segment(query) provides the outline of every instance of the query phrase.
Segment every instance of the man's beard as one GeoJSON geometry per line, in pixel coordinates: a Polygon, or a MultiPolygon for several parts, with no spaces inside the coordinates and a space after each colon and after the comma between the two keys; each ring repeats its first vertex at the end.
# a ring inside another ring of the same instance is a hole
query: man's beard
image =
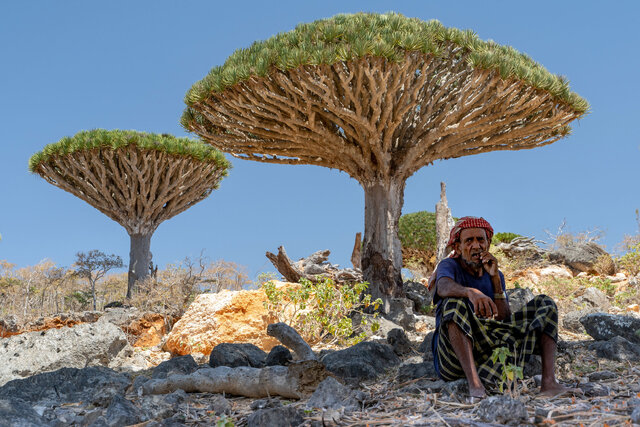
{"type": "Polygon", "coordinates": [[[462,262],[464,263],[469,267],[475,269],[480,269],[483,267],[483,263],[481,261],[475,262],[471,260],[467,260],[463,257],[461,257],[462,262]]]}

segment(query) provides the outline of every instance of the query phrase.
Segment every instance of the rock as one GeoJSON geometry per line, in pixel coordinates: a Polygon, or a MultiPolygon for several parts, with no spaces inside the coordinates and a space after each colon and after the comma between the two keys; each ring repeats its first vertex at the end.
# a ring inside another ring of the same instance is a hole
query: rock
{"type": "Polygon", "coordinates": [[[176,357],[161,363],[156,367],[153,370],[151,378],[156,379],[165,378],[172,374],[189,374],[198,369],[198,365],[190,354],[184,356],[176,357]]]}
{"type": "Polygon", "coordinates": [[[599,371],[591,373],[588,377],[589,381],[600,381],[604,380],[613,379],[617,377],[617,376],[614,372],[606,370],[602,371],[599,371]]]}
{"type": "Polygon", "coordinates": [[[389,304],[389,312],[384,315],[385,318],[400,326],[406,330],[415,330],[415,317],[413,313],[413,301],[406,298],[391,298],[389,304]]]}
{"type": "Polygon", "coordinates": [[[363,392],[357,392],[341,384],[334,377],[328,377],[319,384],[317,388],[309,399],[306,405],[309,408],[342,409],[342,410],[353,411],[361,408],[361,402],[364,398],[363,392]]]}
{"type": "Polygon", "coordinates": [[[610,390],[607,386],[597,383],[588,382],[586,383],[580,383],[578,386],[584,393],[586,397],[607,396],[610,394],[610,390]]]}
{"type": "Polygon", "coordinates": [[[39,373],[54,370],[65,367],[80,368],[99,365],[113,367],[118,367],[130,362],[133,355],[133,349],[129,344],[124,333],[117,327],[109,323],[85,323],[70,328],[66,327],[39,332],[30,332],[3,339],[0,349],[0,358],[3,362],[0,366],[0,386],[13,379],[23,378],[39,373]]]}
{"type": "Polygon", "coordinates": [[[441,390],[442,395],[456,398],[458,396],[466,395],[469,393],[468,384],[466,378],[462,378],[457,380],[444,382],[445,383],[441,390]]]}
{"type": "Polygon", "coordinates": [[[589,350],[595,350],[598,356],[612,360],[619,361],[623,361],[636,362],[640,361],[640,345],[632,343],[620,336],[617,336],[607,341],[599,341],[589,344],[589,350]]]}
{"type": "Polygon", "coordinates": [[[439,379],[434,381],[430,380],[423,379],[414,382],[400,389],[399,392],[404,393],[416,394],[429,393],[436,393],[440,392],[445,385],[444,381],[439,379]]]}
{"type": "Polygon", "coordinates": [[[403,290],[405,294],[407,299],[413,301],[414,305],[414,311],[419,313],[423,307],[431,306],[432,300],[432,295],[426,286],[419,282],[409,281],[403,283],[403,290]]]}
{"type": "Polygon", "coordinates": [[[89,367],[84,369],[70,368],[63,368],[56,371],[38,374],[27,378],[13,380],[0,387],[0,399],[17,398],[34,405],[39,404],[46,405],[51,402],[63,402],[61,403],[84,401],[92,402],[97,395],[108,396],[123,394],[130,383],[130,376],[123,373],[118,373],[110,369],[102,367],[89,367]]]}
{"type": "Polygon", "coordinates": [[[264,291],[260,289],[247,291],[234,291],[224,290],[218,293],[198,295],[180,320],[176,322],[165,342],[164,349],[174,354],[184,355],[193,352],[208,354],[217,345],[223,343],[248,343],[253,344],[267,352],[280,342],[266,334],[268,324],[274,322],[263,305],[266,298],[264,291]]]}
{"type": "Polygon", "coordinates": [[[362,342],[351,347],[328,354],[321,360],[325,365],[327,370],[342,378],[358,381],[363,380],[374,379],[383,373],[387,369],[399,365],[400,359],[396,356],[391,347],[385,344],[370,342],[362,342]]]}
{"type": "Polygon", "coordinates": [[[289,349],[281,345],[279,345],[272,348],[269,354],[267,355],[265,363],[266,366],[272,366],[279,365],[286,366],[294,359],[289,349]]]}
{"type": "Polygon", "coordinates": [[[630,418],[632,423],[636,424],[640,424],[640,406],[634,408],[631,414],[630,418]]]}
{"type": "Polygon", "coordinates": [[[139,402],[141,409],[149,419],[161,419],[170,418],[175,412],[179,404],[181,404],[187,397],[187,393],[182,390],[177,390],[169,394],[153,395],[147,395],[141,396],[139,402]]]}
{"type": "Polygon", "coordinates": [[[211,352],[209,360],[209,366],[213,367],[224,366],[232,367],[245,366],[260,368],[265,366],[266,353],[256,346],[252,344],[244,343],[223,343],[216,346],[211,352]]]}
{"type": "Polygon", "coordinates": [[[524,366],[523,373],[524,378],[530,378],[536,375],[540,375],[542,372],[542,365],[541,356],[534,354],[527,360],[524,366]]]}
{"type": "Polygon", "coordinates": [[[0,401],[0,426],[40,427],[47,424],[46,420],[40,415],[27,403],[19,399],[9,398],[2,398],[0,401]]]}
{"type": "Polygon", "coordinates": [[[595,313],[599,310],[593,307],[590,307],[582,310],[571,311],[563,315],[561,321],[562,326],[566,329],[573,332],[582,333],[586,333],[585,329],[580,320],[580,319],[589,314],[595,313]]]}
{"type": "Polygon", "coordinates": [[[265,399],[260,399],[253,401],[250,405],[250,409],[254,410],[269,408],[274,408],[281,407],[283,406],[281,401],[277,399],[269,398],[265,399]]]}
{"type": "Polygon", "coordinates": [[[399,369],[397,378],[397,382],[402,383],[411,380],[422,378],[437,378],[437,376],[433,362],[424,362],[422,363],[413,363],[405,364],[401,365],[399,369]]]}
{"type": "Polygon", "coordinates": [[[583,294],[574,300],[576,304],[595,308],[600,310],[598,311],[606,311],[610,307],[610,303],[607,296],[603,292],[598,289],[593,287],[590,287],[585,290],[583,294]]]}
{"type": "Polygon", "coordinates": [[[418,352],[422,354],[427,358],[430,360],[433,360],[432,349],[432,342],[434,334],[434,331],[432,331],[427,334],[426,335],[423,341],[418,348],[418,352]]]}
{"type": "Polygon", "coordinates": [[[387,341],[392,348],[396,355],[401,356],[407,355],[413,352],[412,346],[403,329],[397,328],[390,331],[387,335],[387,341]]]}
{"type": "Polygon", "coordinates": [[[562,247],[548,253],[549,260],[553,262],[558,262],[568,266],[574,270],[581,272],[585,272],[593,274],[597,273],[594,267],[594,265],[599,257],[603,255],[609,255],[599,246],[591,241],[587,243],[574,243],[570,245],[562,247]]]}
{"type": "Polygon", "coordinates": [[[124,327],[125,332],[136,337],[133,347],[147,348],[154,347],[161,343],[164,336],[166,335],[170,328],[168,323],[173,323],[176,319],[157,313],[145,313],[143,316],[134,320],[125,328],[124,327]]]}
{"type": "Polygon", "coordinates": [[[139,423],[142,415],[140,410],[128,400],[118,394],[112,399],[111,403],[107,409],[104,417],[106,420],[108,426],[118,427],[121,426],[126,426],[139,423]]]}
{"type": "Polygon", "coordinates": [[[11,315],[4,318],[0,319],[0,338],[4,338],[19,334],[20,333],[20,329],[17,322],[17,319],[15,315],[11,315]]]}
{"type": "Polygon", "coordinates": [[[526,421],[528,417],[526,406],[520,401],[503,395],[501,396],[492,396],[485,399],[479,403],[476,409],[476,414],[482,421],[494,423],[518,425],[526,421]]]}
{"type": "Polygon", "coordinates": [[[640,334],[636,331],[640,330],[640,318],[630,316],[616,315],[604,313],[589,314],[580,319],[580,321],[588,334],[596,340],[608,340],[616,336],[620,336],[633,343],[640,344],[640,334]]]}
{"type": "Polygon", "coordinates": [[[530,300],[534,298],[534,294],[530,289],[526,288],[515,288],[513,289],[507,289],[506,292],[509,302],[509,306],[512,312],[518,311],[524,307],[530,300]]]}
{"type": "Polygon", "coordinates": [[[572,279],[573,277],[572,271],[564,266],[558,265],[550,265],[539,270],[540,280],[542,281],[554,279],[572,279]]]}
{"type": "Polygon", "coordinates": [[[274,426],[282,427],[296,427],[303,423],[304,419],[302,411],[299,410],[290,405],[281,407],[268,409],[262,409],[255,412],[247,418],[247,427],[254,427],[274,426]]]}

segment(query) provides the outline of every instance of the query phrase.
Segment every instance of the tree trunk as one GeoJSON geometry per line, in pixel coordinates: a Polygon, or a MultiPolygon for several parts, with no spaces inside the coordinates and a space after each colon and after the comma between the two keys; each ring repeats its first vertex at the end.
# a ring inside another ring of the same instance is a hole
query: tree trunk
{"type": "Polygon", "coordinates": [[[365,218],[364,245],[362,255],[362,269],[364,278],[369,284],[369,290],[373,298],[382,298],[384,313],[388,312],[390,298],[402,296],[402,280],[401,276],[402,260],[401,244],[398,233],[398,224],[403,204],[404,180],[396,181],[390,179],[386,182],[363,183],[365,194],[365,218]]]}
{"type": "Polygon", "coordinates": [[[150,241],[153,233],[148,234],[130,234],[130,239],[131,243],[130,250],[130,256],[128,278],[127,298],[131,298],[133,292],[137,281],[146,279],[150,274],[150,265],[152,257],[150,250],[150,241]]]}

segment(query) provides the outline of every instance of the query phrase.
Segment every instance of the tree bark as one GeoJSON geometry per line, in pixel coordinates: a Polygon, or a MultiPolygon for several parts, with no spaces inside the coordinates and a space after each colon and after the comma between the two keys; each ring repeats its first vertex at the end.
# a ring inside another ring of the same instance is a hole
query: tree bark
{"type": "Polygon", "coordinates": [[[436,258],[436,265],[447,256],[446,248],[450,235],[450,230],[454,227],[455,223],[452,217],[446,196],[446,186],[444,182],[440,182],[441,189],[440,200],[436,205],[436,239],[437,243],[436,258]]]}
{"type": "Polygon", "coordinates": [[[153,233],[147,234],[130,234],[130,239],[131,243],[130,250],[130,256],[128,278],[127,298],[131,298],[133,291],[135,290],[136,282],[147,278],[150,274],[150,265],[152,257],[150,249],[150,241],[153,233]]]}
{"type": "Polygon", "coordinates": [[[369,291],[374,299],[382,298],[384,313],[388,312],[390,297],[398,297],[402,295],[402,280],[401,276],[402,260],[401,244],[398,233],[398,225],[403,203],[403,195],[405,183],[403,179],[390,179],[386,181],[379,181],[371,183],[363,183],[365,194],[365,219],[364,246],[362,256],[362,269],[364,278],[369,284],[369,291]]]}
{"type": "Polygon", "coordinates": [[[361,233],[357,231],[355,238],[354,246],[351,257],[351,261],[354,269],[361,270],[361,260],[362,244],[361,233]]]}

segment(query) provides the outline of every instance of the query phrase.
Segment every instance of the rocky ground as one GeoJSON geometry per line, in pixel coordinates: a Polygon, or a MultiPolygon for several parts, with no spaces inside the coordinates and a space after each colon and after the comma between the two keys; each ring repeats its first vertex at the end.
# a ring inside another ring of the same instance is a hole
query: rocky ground
{"type": "MultiPolygon", "coordinates": [[[[380,330],[363,343],[344,349],[313,349],[327,371],[326,377],[300,398],[277,395],[245,397],[227,393],[212,393],[203,379],[225,370],[233,377],[240,372],[266,372],[266,365],[285,371],[298,363],[288,350],[278,346],[268,354],[252,344],[216,346],[206,352],[183,355],[167,352],[167,331],[174,321],[121,308],[101,313],[70,315],[50,328],[34,325],[12,326],[6,321],[0,325],[0,358],[0,426],[106,426],[141,425],[148,426],[209,425],[229,426],[302,425],[478,425],[623,425],[640,424],[640,318],[633,304],[622,307],[596,286],[583,288],[568,299],[559,294],[561,329],[556,373],[561,382],[581,390],[582,394],[542,398],[537,394],[540,365],[534,361],[527,366],[524,380],[519,382],[511,396],[497,393],[479,403],[466,404],[466,380],[446,383],[436,378],[429,350],[433,317],[415,314],[426,295],[416,283],[406,287],[411,300],[396,300],[394,312],[382,322],[380,330]],[[177,386],[176,378],[194,379],[188,393],[177,386]]],[[[563,272],[548,273],[539,269],[529,274],[529,287],[538,292],[546,273],[558,278],[563,272]]],[[[530,290],[519,288],[509,290],[513,309],[533,295],[530,290]]],[[[618,278],[618,291],[634,286],[636,278],[618,278]]],[[[193,337],[207,325],[189,328],[176,324],[175,331],[184,330],[193,337]]],[[[185,348],[184,340],[173,338],[186,353],[196,342],[185,348]]],[[[248,337],[250,333],[235,326],[227,328],[248,337]]],[[[254,339],[255,344],[266,342],[264,336],[254,339]]],[[[236,343],[250,341],[235,337],[236,343]]]]}

